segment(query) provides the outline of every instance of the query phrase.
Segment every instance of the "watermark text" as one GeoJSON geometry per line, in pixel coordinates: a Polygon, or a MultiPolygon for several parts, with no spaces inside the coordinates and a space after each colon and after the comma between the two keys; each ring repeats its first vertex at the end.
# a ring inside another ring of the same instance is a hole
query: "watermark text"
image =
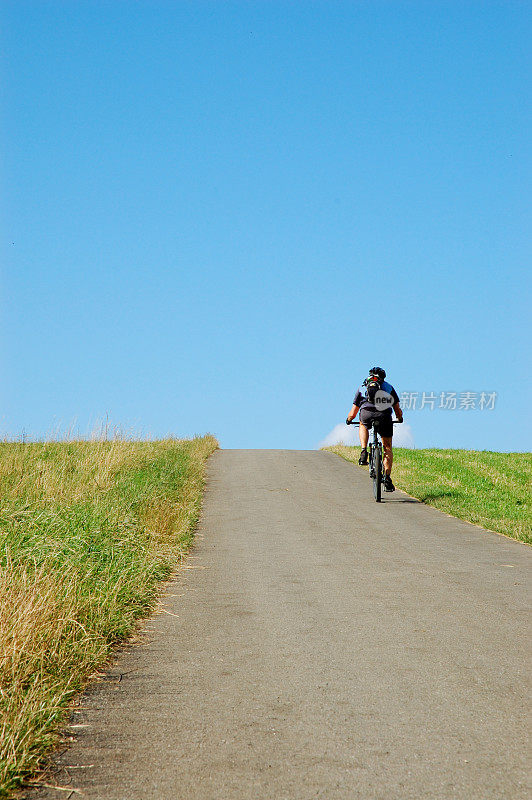
{"type": "Polygon", "coordinates": [[[404,391],[399,394],[400,405],[405,410],[477,410],[486,411],[495,409],[497,397],[497,392],[489,391],[448,391],[434,392],[404,391]]]}

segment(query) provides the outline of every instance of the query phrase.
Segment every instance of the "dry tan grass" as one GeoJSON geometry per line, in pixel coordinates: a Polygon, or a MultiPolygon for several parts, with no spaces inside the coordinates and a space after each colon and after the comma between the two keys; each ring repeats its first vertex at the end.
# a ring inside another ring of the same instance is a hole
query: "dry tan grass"
{"type": "MultiPolygon", "coordinates": [[[[159,451],[161,446],[166,446],[161,442],[136,442],[117,439],[110,441],[84,441],[33,443],[29,444],[9,443],[0,444],[2,455],[0,462],[0,489],[3,498],[11,496],[15,499],[26,498],[29,503],[33,500],[55,502],[75,502],[88,497],[95,498],[99,492],[111,489],[117,470],[138,465],[142,458],[159,451]]],[[[176,440],[167,440],[171,443],[176,440]]]]}
{"type": "Polygon", "coordinates": [[[0,680],[0,796],[6,796],[43,763],[43,755],[56,740],[68,703],[97,667],[105,661],[113,645],[132,630],[136,618],[154,606],[158,581],[177,565],[186,551],[200,509],[205,460],[218,445],[212,436],[185,442],[170,440],[155,442],[78,442],[31,444],[0,444],[0,680]]]}
{"type": "Polygon", "coordinates": [[[0,780],[4,785],[11,776],[13,764],[29,768],[38,761],[43,749],[51,743],[65,703],[80,686],[80,665],[95,665],[107,655],[108,647],[104,638],[86,630],[76,619],[76,597],[80,595],[74,588],[41,570],[32,574],[27,571],[16,573],[3,569],[0,575],[0,675],[1,710],[0,748],[2,769],[0,780]],[[60,670],[49,670],[52,665],[62,664],[60,670]]]}

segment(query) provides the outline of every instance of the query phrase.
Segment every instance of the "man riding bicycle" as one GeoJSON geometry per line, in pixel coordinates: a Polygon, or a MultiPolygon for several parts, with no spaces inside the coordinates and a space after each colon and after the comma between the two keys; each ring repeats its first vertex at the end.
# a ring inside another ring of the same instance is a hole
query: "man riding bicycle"
{"type": "Polygon", "coordinates": [[[372,367],[369,371],[369,376],[358,389],[354,399],[352,408],[347,417],[346,423],[350,424],[360,410],[360,417],[359,434],[361,446],[361,452],[359,460],[359,465],[368,465],[367,447],[369,438],[369,432],[374,420],[378,420],[383,447],[383,459],[385,475],[384,487],[385,491],[393,492],[395,487],[391,479],[391,473],[393,460],[392,441],[393,434],[392,407],[395,412],[398,421],[403,422],[403,415],[399,402],[399,398],[393,386],[384,380],[386,376],[385,370],[380,367],[372,367]]]}

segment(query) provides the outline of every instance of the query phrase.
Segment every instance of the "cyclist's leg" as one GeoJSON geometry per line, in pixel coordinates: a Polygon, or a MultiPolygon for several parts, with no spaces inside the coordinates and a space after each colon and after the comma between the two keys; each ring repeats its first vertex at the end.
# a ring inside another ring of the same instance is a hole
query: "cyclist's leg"
{"type": "Polygon", "coordinates": [[[385,475],[390,476],[392,468],[393,460],[392,437],[381,436],[383,447],[383,460],[385,475]]]}
{"type": "Polygon", "coordinates": [[[362,449],[366,449],[369,441],[369,431],[372,427],[374,416],[373,412],[363,407],[360,411],[359,421],[360,419],[359,432],[360,441],[362,449]]]}

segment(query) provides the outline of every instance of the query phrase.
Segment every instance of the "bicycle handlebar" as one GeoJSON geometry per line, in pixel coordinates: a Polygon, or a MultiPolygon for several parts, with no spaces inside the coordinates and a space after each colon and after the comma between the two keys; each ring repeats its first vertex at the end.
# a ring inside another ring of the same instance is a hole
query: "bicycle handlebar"
{"type": "MultiPolygon", "coordinates": [[[[352,420],[348,423],[346,419],[346,424],[351,425],[359,426],[361,424],[358,420],[356,422],[352,420]]],[[[401,424],[404,422],[404,418],[400,420],[392,420],[392,424],[401,424]]]]}

